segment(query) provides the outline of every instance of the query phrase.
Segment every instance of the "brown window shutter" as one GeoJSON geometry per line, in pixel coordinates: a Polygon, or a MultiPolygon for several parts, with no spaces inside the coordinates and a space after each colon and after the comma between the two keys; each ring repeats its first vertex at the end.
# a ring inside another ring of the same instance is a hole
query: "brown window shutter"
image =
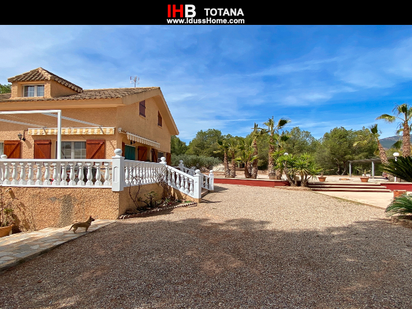
{"type": "Polygon", "coordinates": [[[145,113],[145,109],[146,109],[145,105],[145,101],[141,101],[140,103],[139,101],[139,115],[141,115],[145,117],[146,116],[145,113]]]}
{"type": "Polygon", "coordinates": [[[21,158],[21,142],[16,140],[8,140],[4,141],[4,154],[7,155],[7,158],[21,158]]]}
{"type": "Polygon", "coordinates": [[[105,159],[105,140],[86,140],[86,159],[105,159]]]}
{"type": "Polygon", "coordinates": [[[156,149],[152,148],[152,162],[157,162],[158,151],[156,149]]]}
{"type": "Polygon", "coordinates": [[[139,146],[138,149],[138,160],[141,161],[146,161],[147,159],[147,147],[141,146],[139,146]]]}
{"type": "Polygon", "coordinates": [[[51,140],[35,140],[34,143],[34,159],[51,159],[51,147],[52,143],[51,140]]]}
{"type": "Polygon", "coordinates": [[[166,153],[166,161],[167,165],[171,165],[171,153],[166,153]]]}
{"type": "Polygon", "coordinates": [[[162,117],[159,111],[158,113],[158,126],[162,127],[162,117]]]}

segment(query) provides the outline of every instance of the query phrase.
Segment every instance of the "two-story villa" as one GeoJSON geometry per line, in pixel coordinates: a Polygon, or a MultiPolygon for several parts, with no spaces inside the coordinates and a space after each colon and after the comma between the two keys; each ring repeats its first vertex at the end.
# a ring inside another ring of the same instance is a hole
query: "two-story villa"
{"type": "Polygon", "coordinates": [[[38,113],[43,110],[61,110],[61,159],[108,159],[112,157],[116,148],[121,148],[126,159],[157,162],[163,155],[170,165],[170,146],[171,136],[179,133],[164,97],[159,87],[100,89],[86,90],[42,68],[39,68],[7,79],[12,85],[10,94],[0,94],[0,112],[21,111],[37,111],[37,113],[17,114],[0,114],[0,154],[4,153],[9,158],[38,159],[57,159],[57,137],[58,133],[57,116],[51,113],[38,113]]]}

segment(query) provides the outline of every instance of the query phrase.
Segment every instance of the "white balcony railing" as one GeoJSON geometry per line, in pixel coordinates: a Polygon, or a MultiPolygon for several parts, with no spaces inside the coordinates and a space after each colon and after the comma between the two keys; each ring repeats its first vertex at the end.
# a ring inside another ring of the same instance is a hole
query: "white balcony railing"
{"type": "Polygon", "coordinates": [[[105,187],[110,188],[112,184],[111,178],[112,160],[61,160],[45,159],[41,160],[37,159],[33,160],[27,159],[8,159],[3,155],[0,161],[0,183],[4,186],[30,186],[53,187],[105,187]]]}
{"type": "MultiPolygon", "coordinates": [[[[202,173],[200,173],[201,177],[201,186],[202,188],[207,190],[214,191],[214,177],[213,170],[210,170],[209,176],[202,173]]],[[[179,169],[185,173],[186,173],[193,176],[196,172],[196,168],[194,167],[189,168],[185,166],[184,165],[182,160],[180,160],[179,167],[179,169]]]]}
{"type": "Polygon", "coordinates": [[[167,165],[164,157],[161,163],[157,163],[127,160],[122,157],[120,149],[115,149],[115,155],[110,159],[87,160],[27,159],[9,159],[4,155],[1,156],[0,163],[0,185],[5,186],[36,187],[110,188],[114,191],[123,191],[125,187],[156,183],[162,179],[167,182],[169,186],[174,188],[194,198],[200,198],[202,187],[213,191],[213,171],[209,176],[201,174],[199,170],[180,170],[167,165]]]}

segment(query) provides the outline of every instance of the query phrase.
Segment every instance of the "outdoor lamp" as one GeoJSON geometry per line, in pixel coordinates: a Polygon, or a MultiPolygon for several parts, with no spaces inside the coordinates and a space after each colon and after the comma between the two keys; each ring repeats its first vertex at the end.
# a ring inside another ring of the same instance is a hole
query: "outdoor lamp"
{"type": "MultiPolygon", "coordinates": [[[[397,160],[397,156],[398,158],[399,154],[400,153],[397,152],[393,153],[394,158],[395,156],[395,163],[397,160]]],[[[394,182],[397,182],[397,178],[395,175],[394,180],[394,182]]],[[[395,169],[396,171],[396,168],[395,169]]]]}
{"type": "Polygon", "coordinates": [[[20,132],[18,135],[19,140],[21,140],[25,141],[26,140],[22,134],[20,132]]]}
{"type": "Polygon", "coordinates": [[[393,153],[394,158],[395,156],[395,161],[397,161],[397,156],[398,158],[399,154],[400,153],[397,152],[393,153]]]}

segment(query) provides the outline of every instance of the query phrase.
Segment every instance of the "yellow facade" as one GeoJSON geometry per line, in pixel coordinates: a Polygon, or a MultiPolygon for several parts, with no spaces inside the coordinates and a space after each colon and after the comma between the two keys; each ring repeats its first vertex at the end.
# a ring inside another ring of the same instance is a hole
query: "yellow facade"
{"type": "MultiPolygon", "coordinates": [[[[103,140],[105,144],[104,150],[106,159],[110,159],[114,154],[114,149],[119,148],[124,150],[127,146],[129,153],[135,149],[135,157],[138,158],[138,147],[147,147],[147,153],[146,160],[157,161],[157,158],[153,158],[154,153],[170,154],[170,141],[172,135],[177,135],[178,131],[162,93],[159,87],[143,88],[129,88],[84,90],[60,78],[40,68],[9,79],[12,83],[12,92],[6,97],[3,93],[0,97],[0,111],[62,110],[62,141],[84,142],[92,140],[103,140]],[[44,95],[40,97],[24,97],[24,86],[32,86],[44,85],[44,95]],[[144,138],[142,143],[128,139],[126,132],[144,138]],[[145,101],[145,117],[139,114],[139,105],[141,101],[145,101]],[[162,125],[158,125],[159,114],[162,119],[162,125]],[[154,143],[145,143],[145,139],[154,143]],[[25,75],[24,78],[15,78],[25,75]],[[73,119],[80,121],[87,123],[77,122],[73,119]],[[39,80],[34,80],[40,75],[39,80]],[[153,148],[157,152],[152,152],[153,148]]],[[[51,158],[56,158],[57,128],[57,118],[39,114],[18,114],[8,115],[0,114],[0,144],[9,141],[19,141],[18,134],[22,134],[26,140],[20,142],[20,158],[27,159],[34,159],[34,146],[36,141],[51,140],[51,158]]]]}

